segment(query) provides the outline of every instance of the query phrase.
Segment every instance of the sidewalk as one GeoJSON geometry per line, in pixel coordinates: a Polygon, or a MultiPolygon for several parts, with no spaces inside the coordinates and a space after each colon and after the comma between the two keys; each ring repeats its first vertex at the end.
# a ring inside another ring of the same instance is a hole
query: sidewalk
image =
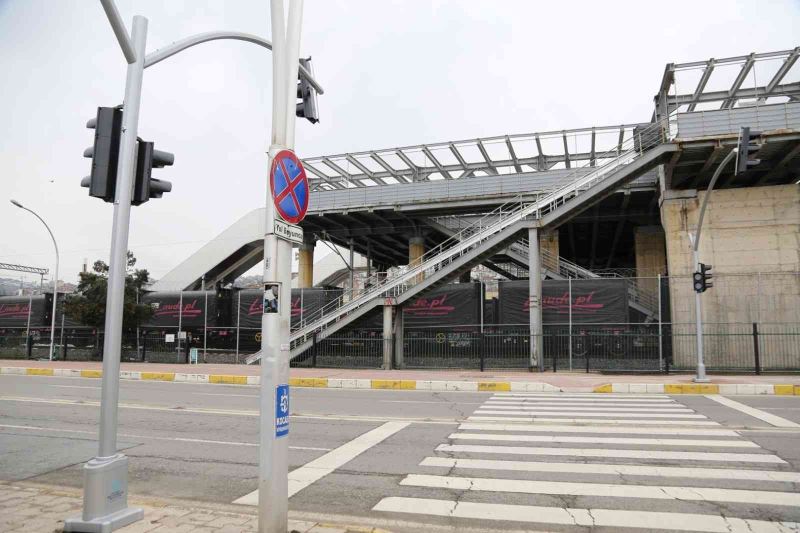
{"type": "MultiPolygon", "coordinates": [[[[292,368],[290,372],[290,385],[300,387],[400,389],[482,391],[573,392],[671,393],[771,394],[800,395],[800,375],[710,375],[711,385],[697,385],[692,382],[693,374],[616,374],[569,372],[538,372],[491,370],[484,372],[473,370],[404,370],[292,368]]],[[[121,379],[255,385],[259,383],[260,367],[252,365],[121,363],[121,379]]],[[[102,362],[90,362],[13,360],[0,360],[0,373],[10,374],[51,375],[70,377],[101,377],[102,362]]]]}
{"type": "MultiPolygon", "coordinates": [[[[257,509],[222,505],[201,505],[185,502],[175,503],[152,499],[142,499],[130,497],[129,505],[143,508],[146,514],[143,520],[118,530],[124,533],[190,533],[241,533],[257,531],[257,509]]],[[[33,485],[12,484],[0,481],[0,532],[61,532],[65,518],[81,515],[82,494],[74,489],[33,485]]],[[[301,521],[289,519],[288,531],[300,533],[389,533],[376,528],[301,521]]]]}

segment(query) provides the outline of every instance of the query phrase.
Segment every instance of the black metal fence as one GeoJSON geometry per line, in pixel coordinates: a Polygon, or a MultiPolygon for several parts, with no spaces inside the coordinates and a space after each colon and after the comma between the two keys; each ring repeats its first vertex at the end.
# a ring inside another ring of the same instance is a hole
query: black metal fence
{"type": "MultiPolygon", "coordinates": [[[[483,327],[469,326],[408,329],[403,334],[401,351],[397,337],[384,338],[381,330],[368,329],[342,332],[318,341],[291,361],[293,367],[378,368],[384,365],[384,349],[390,349],[392,368],[528,369],[531,365],[531,335],[526,324],[483,327]]],[[[696,353],[694,324],[675,324],[654,322],[580,325],[552,324],[544,326],[542,367],[546,371],[670,372],[695,370],[694,360],[686,355],[696,353]]],[[[800,371],[800,325],[768,323],[733,324],[704,324],[705,363],[709,371],[755,373],[800,371]]],[[[181,334],[176,330],[125,331],[122,343],[122,361],[188,363],[192,349],[196,348],[199,363],[242,363],[247,355],[261,349],[261,331],[256,328],[212,328],[181,334]]],[[[0,329],[0,359],[48,358],[50,345],[49,329],[26,329],[0,329]]],[[[55,339],[55,358],[61,360],[102,360],[103,332],[91,329],[57,329],[55,339]]]]}

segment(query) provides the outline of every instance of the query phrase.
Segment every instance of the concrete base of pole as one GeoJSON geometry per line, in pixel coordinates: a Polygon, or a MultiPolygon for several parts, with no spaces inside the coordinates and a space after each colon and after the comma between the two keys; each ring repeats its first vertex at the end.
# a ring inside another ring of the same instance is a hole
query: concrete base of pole
{"type": "Polygon", "coordinates": [[[116,530],[143,519],[144,514],[142,508],[131,508],[127,506],[128,486],[127,488],[128,458],[123,454],[118,454],[111,457],[91,459],[84,467],[84,497],[82,517],[67,519],[64,525],[64,532],[107,533],[116,530]]]}

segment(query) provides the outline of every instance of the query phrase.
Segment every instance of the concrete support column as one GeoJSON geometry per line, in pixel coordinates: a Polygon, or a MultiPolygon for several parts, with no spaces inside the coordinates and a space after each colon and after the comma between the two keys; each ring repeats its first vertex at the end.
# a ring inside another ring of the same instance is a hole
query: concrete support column
{"type": "Polygon", "coordinates": [[[388,370],[392,369],[393,332],[393,318],[394,308],[387,299],[383,307],[383,363],[382,367],[384,370],[388,370]]]}
{"type": "Polygon", "coordinates": [[[298,283],[298,288],[309,288],[313,287],[313,272],[315,241],[304,241],[299,247],[298,283]]]}
{"type": "Polygon", "coordinates": [[[657,298],[658,284],[657,275],[666,273],[667,264],[665,232],[661,226],[639,226],[634,229],[635,255],[637,278],[637,286],[640,292],[646,293],[653,299],[657,298]]]}
{"type": "Polygon", "coordinates": [[[530,338],[529,371],[543,370],[543,335],[541,302],[542,286],[541,263],[538,234],[537,228],[529,228],[529,332],[530,338]]]}
{"type": "MultiPolygon", "coordinates": [[[[415,236],[410,238],[409,239],[409,260],[408,265],[411,267],[418,265],[421,261],[425,251],[424,248],[424,237],[420,236],[415,236]]],[[[424,279],[424,274],[416,275],[415,282],[418,283],[424,279]]]]}
{"type": "Polygon", "coordinates": [[[558,273],[559,269],[558,260],[560,251],[559,246],[559,234],[557,228],[556,230],[542,231],[539,232],[539,238],[540,250],[542,261],[542,267],[547,270],[558,273]]]}
{"type": "Polygon", "coordinates": [[[397,369],[401,369],[405,367],[404,362],[404,315],[402,307],[395,307],[394,320],[394,326],[393,330],[394,334],[394,367],[397,369]]]}

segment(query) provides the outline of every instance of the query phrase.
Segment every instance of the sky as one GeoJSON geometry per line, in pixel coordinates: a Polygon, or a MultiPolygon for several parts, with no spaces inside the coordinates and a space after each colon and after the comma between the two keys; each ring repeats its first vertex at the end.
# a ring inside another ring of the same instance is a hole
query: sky
{"type": "MultiPolygon", "coordinates": [[[[298,119],[295,151],[302,157],[487,136],[649,121],[665,64],[795,48],[800,24],[800,0],[746,1],[540,1],[305,0],[301,56],[312,56],[317,78],[326,91],[319,99],[321,122],[316,125],[298,119]]],[[[93,132],[84,127],[99,107],[121,104],[127,66],[98,0],[0,0],[0,88],[0,261],[52,269],[54,252],[47,231],[33,216],[9,204],[12,197],[35,211],[52,227],[61,252],[60,279],[74,283],[84,261],[108,260],[113,209],[78,186],[91,164],[81,153],[92,144],[93,132]]],[[[271,55],[267,50],[244,42],[216,41],[194,47],[145,71],[138,135],[175,155],[175,166],[155,171],[153,176],[173,182],[173,191],[132,210],[129,248],[156,279],[248,212],[265,204],[267,192],[267,153],[271,120],[271,55]]],[[[270,38],[269,3],[265,0],[117,0],[118,8],[129,29],[134,14],[149,18],[147,52],[193,34],[215,30],[243,31],[270,38]]],[[[19,277],[13,272],[0,271],[0,277],[19,277]]]]}

